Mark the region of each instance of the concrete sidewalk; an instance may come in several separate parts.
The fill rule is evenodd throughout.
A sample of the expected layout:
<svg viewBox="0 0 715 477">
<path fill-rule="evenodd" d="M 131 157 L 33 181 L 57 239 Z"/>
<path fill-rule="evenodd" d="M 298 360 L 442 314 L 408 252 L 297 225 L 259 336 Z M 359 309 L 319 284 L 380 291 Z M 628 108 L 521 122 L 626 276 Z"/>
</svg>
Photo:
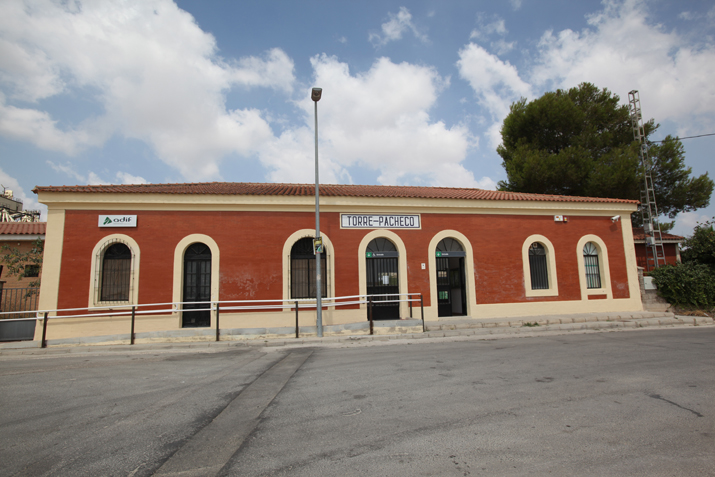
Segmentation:
<svg viewBox="0 0 715 477">
<path fill-rule="evenodd" d="M 675 327 L 715 326 L 713 318 L 677 315 L 665 312 L 626 312 L 622 313 L 595 313 L 508 318 L 472 319 L 465 317 L 446 317 L 434 322 L 425 322 L 425 333 L 412 333 L 328 336 L 321 338 L 314 337 L 228 340 L 224 341 L 160 342 L 120 345 L 51 346 L 42 350 L 36 342 L 16 342 L 0 344 L 0 356 L 25 355 L 49 355 L 75 353 L 110 352 L 133 352 L 165 350 L 193 352 L 198 351 L 218 351 L 238 347 L 299 347 L 346 346 L 362 344 L 386 344 L 390 342 L 434 341 L 472 339 L 497 339 L 501 337 L 535 336 L 561 334 L 575 332 L 588 332 L 670 328 Z"/>
</svg>

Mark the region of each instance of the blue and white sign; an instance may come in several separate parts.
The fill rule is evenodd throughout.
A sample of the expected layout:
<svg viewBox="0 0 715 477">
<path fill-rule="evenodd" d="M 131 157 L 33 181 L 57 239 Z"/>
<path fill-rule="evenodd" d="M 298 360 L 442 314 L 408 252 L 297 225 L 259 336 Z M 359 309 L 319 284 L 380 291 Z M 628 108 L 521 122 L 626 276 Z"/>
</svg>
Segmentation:
<svg viewBox="0 0 715 477">
<path fill-rule="evenodd" d="M 392 214 L 341 214 L 341 228 L 362 229 L 376 228 L 393 229 L 421 229 L 420 214 L 411 215 Z"/>
<path fill-rule="evenodd" d="M 99 215 L 98 223 L 99 227 L 137 227 L 137 215 Z"/>
</svg>

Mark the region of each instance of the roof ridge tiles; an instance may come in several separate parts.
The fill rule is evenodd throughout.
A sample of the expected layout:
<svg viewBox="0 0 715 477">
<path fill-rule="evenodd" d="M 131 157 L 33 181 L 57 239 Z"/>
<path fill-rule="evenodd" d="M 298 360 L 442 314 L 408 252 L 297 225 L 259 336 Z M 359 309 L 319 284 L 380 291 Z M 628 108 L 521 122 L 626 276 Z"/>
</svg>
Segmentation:
<svg viewBox="0 0 715 477">
<path fill-rule="evenodd" d="M 393 185 L 320 184 L 322 195 L 336 197 L 397 198 L 413 198 L 467 200 L 516 200 L 539 201 L 619 203 L 639 203 L 635 200 L 568 196 L 551 194 L 540 194 L 506 191 L 500 191 L 461 187 Z M 309 196 L 314 194 L 314 184 L 285 183 L 225 182 L 208 182 L 149 184 L 121 184 L 117 185 L 107 184 L 78 186 L 36 186 L 32 191 L 36 193 L 44 192 L 57 193 L 63 192 L 80 193 L 135 193 L 180 194 L 277 196 Z"/>
</svg>

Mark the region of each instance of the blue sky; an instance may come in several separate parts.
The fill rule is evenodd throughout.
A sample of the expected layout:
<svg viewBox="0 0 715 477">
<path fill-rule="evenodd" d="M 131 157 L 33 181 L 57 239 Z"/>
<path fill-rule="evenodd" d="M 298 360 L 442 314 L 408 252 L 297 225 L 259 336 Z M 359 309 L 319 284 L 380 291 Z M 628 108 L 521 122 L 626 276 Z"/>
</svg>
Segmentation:
<svg viewBox="0 0 715 477">
<path fill-rule="evenodd" d="M 550 90 L 573 87 L 585 80 L 609 89 L 626 102 L 631 89 L 639 89 L 644 116 L 662 124 L 656 139 L 670 133 L 686 136 L 715 132 L 715 8 L 710 1 L 618 1 L 514 0 L 502 2 L 458 1 L 254 1 L 160 0 L 94 1 L 6 0 L 0 3 L 0 183 L 25 200 L 26 208 L 41 208 L 31 190 L 34 186 L 103 183 L 230 181 L 313 182 L 313 104 L 309 97 L 311 86 L 324 88 L 319 107 L 321 182 L 494 188 L 506 176 L 495 150 L 500 140 L 499 129 L 511 103 L 521 97 L 533 99 Z M 715 175 L 715 137 L 683 140 L 693 173 Z M 715 216 L 715 204 L 705 209 L 679 215 L 675 232 L 688 235 L 696 222 Z"/>
</svg>

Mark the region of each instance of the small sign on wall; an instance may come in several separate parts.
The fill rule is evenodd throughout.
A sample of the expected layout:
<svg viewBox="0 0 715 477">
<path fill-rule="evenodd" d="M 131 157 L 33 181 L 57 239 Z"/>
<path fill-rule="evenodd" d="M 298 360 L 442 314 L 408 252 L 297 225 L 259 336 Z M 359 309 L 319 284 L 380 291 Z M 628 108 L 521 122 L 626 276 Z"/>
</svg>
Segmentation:
<svg viewBox="0 0 715 477">
<path fill-rule="evenodd" d="M 99 215 L 98 224 L 99 227 L 137 227 L 137 215 Z"/>
</svg>

